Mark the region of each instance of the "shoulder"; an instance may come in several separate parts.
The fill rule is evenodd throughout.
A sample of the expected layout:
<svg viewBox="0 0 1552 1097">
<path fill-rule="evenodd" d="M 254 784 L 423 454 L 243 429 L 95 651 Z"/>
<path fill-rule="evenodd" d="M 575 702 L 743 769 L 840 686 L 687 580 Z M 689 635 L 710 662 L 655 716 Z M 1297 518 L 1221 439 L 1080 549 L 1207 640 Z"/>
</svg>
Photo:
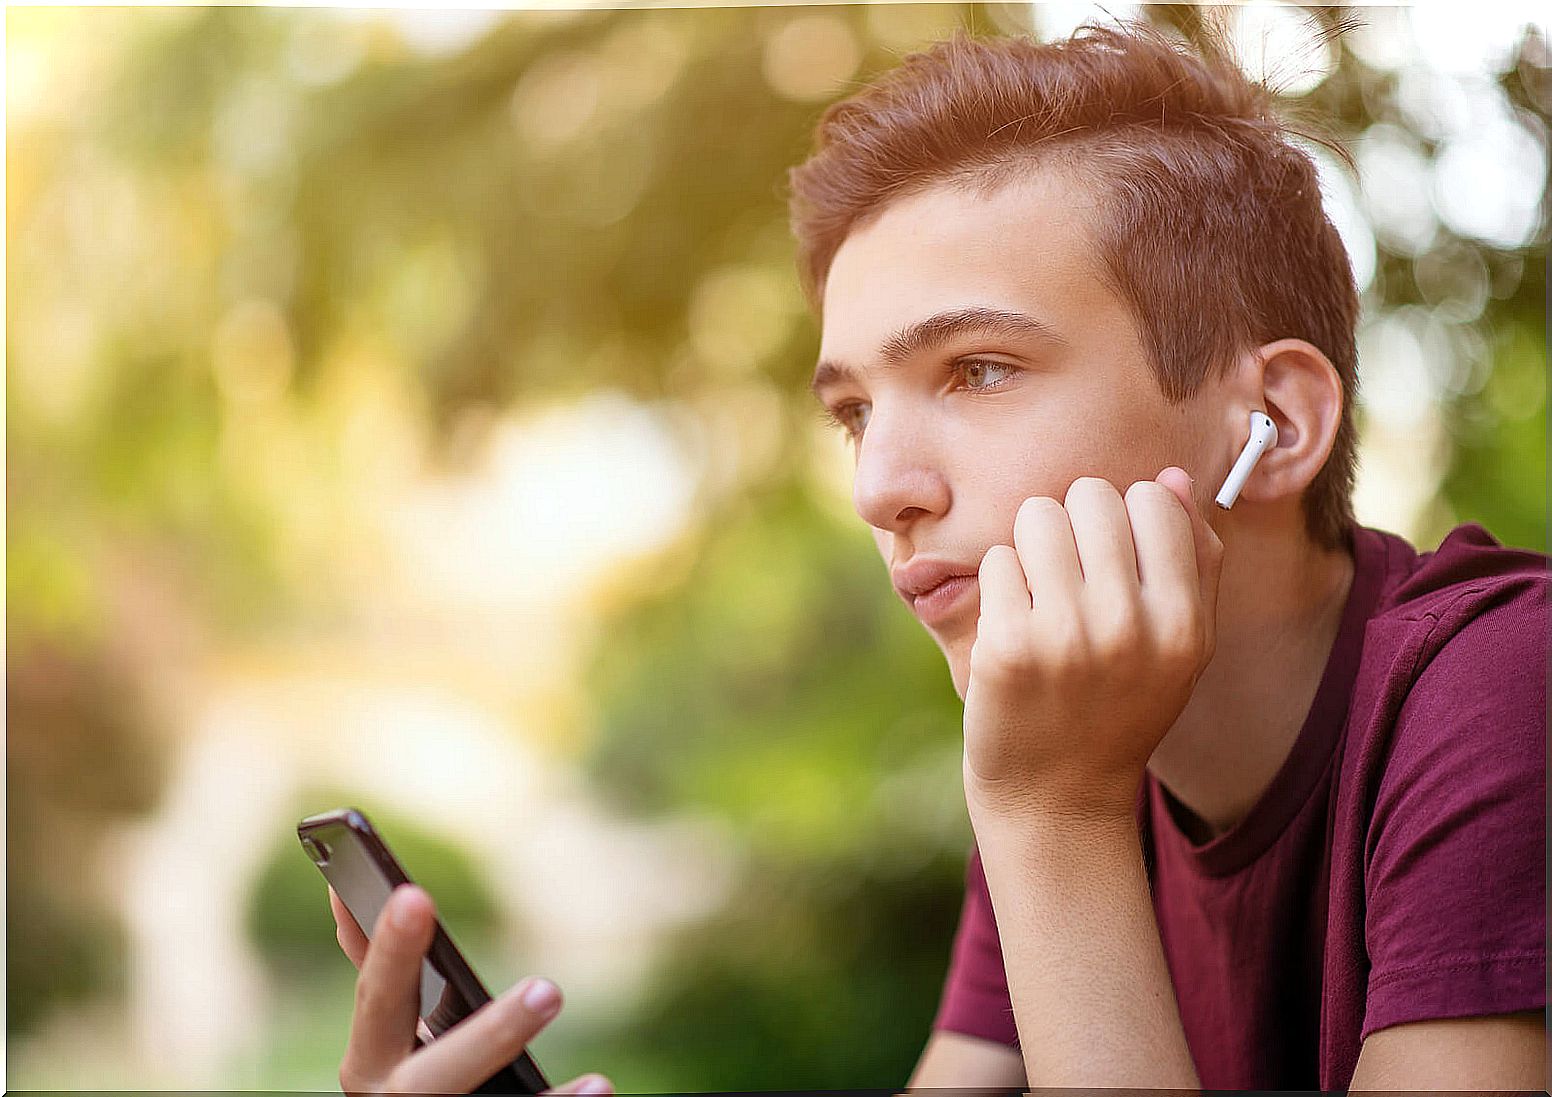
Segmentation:
<svg viewBox="0 0 1552 1097">
<path fill-rule="evenodd" d="M 1544 740 L 1548 642 L 1548 556 L 1499 544 L 1481 525 L 1469 523 L 1454 528 L 1435 551 L 1417 553 L 1402 537 L 1359 526 L 1354 547 L 1364 582 L 1374 587 L 1373 608 L 1365 624 L 1357 703 L 1374 718 L 1366 721 L 1381 740 L 1369 743 L 1395 764 L 1420 751 L 1481 749 L 1495 733 L 1520 734 L 1540 723 Z M 1454 733 L 1464 724 L 1478 724 L 1479 731 L 1468 740 Z"/>
<path fill-rule="evenodd" d="M 1378 620 L 1428 622 L 1448 636 L 1490 608 L 1503 604 L 1513 604 L 1512 617 L 1528 628 L 1538 615 L 1543 625 L 1546 620 L 1550 559 L 1543 553 L 1500 544 L 1483 526 L 1467 522 L 1452 529 L 1435 550 L 1419 553 L 1401 537 L 1384 531 L 1359 527 L 1354 536 L 1362 541 L 1359 551 L 1384 578 L 1374 616 Z"/>
<path fill-rule="evenodd" d="M 1467 753 L 1504 747 L 1506 737 L 1536 748 L 1538 769 L 1545 735 L 1548 652 L 1548 559 L 1542 554 L 1499 545 L 1481 526 L 1470 524 L 1455 528 L 1435 552 L 1418 556 L 1418 565 L 1392 590 L 1387 609 L 1379 616 L 1412 621 L 1418 629 L 1413 682 L 1398 717 L 1395 750 L 1459 750 Z"/>
<path fill-rule="evenodd" d="M 1416 805 L 1420 789 L 1456 788 L 1444 804 L 1471 790 L 1486 793 L 1490 785 L 1509 783 L 1539 800 L 1544 783 L 1548 653 L 1548 578 L 1545 555 L 1499 546 L 1479 525 L 1457 527 L 1435 553 L 1419 557 L 1418 566 L 1391 592 L 1388 608 L 1377 616 L 1409 632 L 1413 642 L 1407 645 L 1411 680 L 1395 717 L 1378 807 L 1398 796 Z"/>
<path fill-rule="evenodd" d="M 1548 576 L 1545 555 L 1501 546 L 1480 526 L 1472 524 L 1455 528 L 1436 551 L 1408 559 L 1399 551 L 1368 630 L 1375 647 L 1373 709 L 1365 750 L 1376 764 L 1368 796 L 1370 815 L 1367 848 L 1372 884 L 1400 861 L 1410 863 L 1417 845 L 1442 842 L 1446 832 L 1480 843 L 1477 853 L 1503 847 L 1509 831 L 1522 826 L 1544 833 L 1548 658 Z M 1380 534 L 1385 552 L 1406 543 L 1390 534 Z"/>
</svg>

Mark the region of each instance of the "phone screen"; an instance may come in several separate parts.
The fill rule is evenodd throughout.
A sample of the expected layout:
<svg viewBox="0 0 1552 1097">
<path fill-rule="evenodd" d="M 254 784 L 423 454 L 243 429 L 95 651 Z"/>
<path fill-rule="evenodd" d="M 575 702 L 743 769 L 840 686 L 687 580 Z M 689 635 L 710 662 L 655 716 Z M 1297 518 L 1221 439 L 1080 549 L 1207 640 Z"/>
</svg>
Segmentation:
<svg viewBox="0 0 1552 1097">
<path fill-rule="evenodd" d="M 387 879 L 365 847 L 348 827 L 341 825 L 317 829 L 306 837 L 318 845 L 307 850 L 365 933 L 370 934 L 386 904 L 394 884 Z M 458 1021 L 472 1013 L 475 1007 L 433 967 L 428 958 L 421 964 L 420 1014 L 433 1034 L 440 1035 Z M 315 849 L 324 855 L 320 864 Z"/>
<path fill-rule="evenodd" d="M 296 830 L 303 847 L 365 933 L 369 936 L 395 887 L 410 882 L 405 871 L 361 811 L 347 808 L 303 819 Z M 438 921 L 428 954 L 421 964 L 420 1015 L 430 1035 L 437 1038 L 491 998 Z M 510 1092 L 538 1094 L 550 1086 L 526 1051 L 475 1092 Z"/>
</svg>

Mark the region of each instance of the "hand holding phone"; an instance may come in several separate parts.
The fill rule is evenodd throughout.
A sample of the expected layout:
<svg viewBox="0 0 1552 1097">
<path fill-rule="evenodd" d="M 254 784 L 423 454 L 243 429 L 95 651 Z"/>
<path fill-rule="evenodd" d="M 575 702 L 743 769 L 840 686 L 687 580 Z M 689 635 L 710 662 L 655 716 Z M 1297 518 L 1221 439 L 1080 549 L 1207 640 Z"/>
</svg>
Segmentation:
<svg viewBox="0 0 1552 1097">
<path fill-rule="evenodd" d="M 346 1092 L 459 1092 L 533 1094 L 572 1092 L 586 1094 L 612 1093 L 612 1085 L 599 1075 L 587 1075 L 552 1090 L 525 1046 L 561 1010 L 560 990 L 546 980 L 529 978 L 495 1001 L 436 918 L 430 895 L 412 884 L 406 870 L 368 818 L 357 809 L 343 808 L 302 819 L 296 828 L 301 845 L 328 882 L 339 942 L 359 971 L 352 1030 L 339 1077 Z"/>
<path fill-rule="evenodd" d="M 502 996 L 483 1005 L 424 1047 L 414 1035 L 418 1019 L 422 962 L 430 948 L 436 924 L 432 900 L 422 889 L 407 883 L 395 888 L 368 939 L 331 887 L 329 894 L 341 947 L 360 971 L 350 1035 L 339 1076 L 342 1089 L 350 1095 L 404 1092 L 469 1092 L 522 1054 L 527 1044 L 558 1014 L 561 1004 L 560 991 L 546 980 L 527 978 Z M 553 1094 L 609 1094 L 613 1087 L 600 1075 L 589 1074 L 543 1092 Z"/>
</svg>

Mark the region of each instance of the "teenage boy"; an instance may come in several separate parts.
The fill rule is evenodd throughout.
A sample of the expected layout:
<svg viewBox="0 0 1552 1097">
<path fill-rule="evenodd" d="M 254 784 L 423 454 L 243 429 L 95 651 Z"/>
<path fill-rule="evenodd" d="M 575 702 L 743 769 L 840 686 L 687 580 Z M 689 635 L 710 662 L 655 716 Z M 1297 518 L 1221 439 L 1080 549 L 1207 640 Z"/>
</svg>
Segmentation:
<svg viewBox="0 0 1552 1097">
<path fill-rule="evenodd" d="M 793 223 L 805 285 L 823 320 L 814 391 L 855 444 L 854 498 L 902 595 L 942 648 L 965 706 L 963 784 L 977 842 L 943 1001 L 912 1086 L 1104 1085 L 1184 1088 L 1544 1088 L 1547 558 L 1502 547 L 1478 524 L 1456 527 L 1433 554 L 1353 521 L 1356 286 L 1341 241 L 1323 211 L 1314 167 L 1274 119 L 1268 98 L 1218 52 L 1190 53 L 1154 31 L 1097 29 L 1061 43 L 956 37 L 906 61 L 823 116 L 813 157 L 792 173 Z M 1230 510 L 1213 503 L 1259 412 L 1277 429 Z"/>
</svg>

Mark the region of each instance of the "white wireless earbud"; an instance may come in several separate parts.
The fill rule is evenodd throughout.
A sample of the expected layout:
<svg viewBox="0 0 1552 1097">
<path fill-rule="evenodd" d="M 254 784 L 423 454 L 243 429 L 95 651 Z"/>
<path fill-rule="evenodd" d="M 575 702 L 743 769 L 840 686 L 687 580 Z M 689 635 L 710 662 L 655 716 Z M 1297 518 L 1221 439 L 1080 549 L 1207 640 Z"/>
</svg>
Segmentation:
<svg viewBox="0 0 1552 1097">
<path fill-rule="evenodd" d="M 1277 429 L 1273 421 L 1263 412 L 1256 410 L 1251 413 L 1250 436 L 1230 471 L 1215 500 L 1218 506 L 1226 510 L 1231 508 L 1258 461 L 1267 450 L 1276 447 Z"/>
</svg>

